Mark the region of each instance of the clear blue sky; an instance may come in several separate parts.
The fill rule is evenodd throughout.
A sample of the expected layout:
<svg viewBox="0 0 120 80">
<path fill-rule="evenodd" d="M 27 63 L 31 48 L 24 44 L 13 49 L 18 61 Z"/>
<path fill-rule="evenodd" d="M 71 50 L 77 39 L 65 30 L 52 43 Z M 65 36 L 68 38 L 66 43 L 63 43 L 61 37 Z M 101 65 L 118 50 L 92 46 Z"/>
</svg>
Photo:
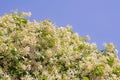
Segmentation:
<svg viewBox="0 0 120 80">
<path fill-rule="evenodd" d="M 68 24 L 72 25 L 74 27 L 72 28 L 74 32 L 78 32 L 80 36 L 90 35 L 91 37 L 91 42 L 96 42 L 100 48 L 102 48 L 102 44 L 105 42 L 107 43 L 112 42 L 117 46 L 119 51 L 120 51 L 120 0 L 6 0 L 1 0 L 0 3 L 0 15 L 10 12 L 11 10 L 15 10 L 18 9 L 18 11 L 30 11 L 32 14 L 31 20 L 35 19 L 38 20 L 43 20 L 47 18 L 51 19 L 53 23 L 54 23 L 59 26 L 65 26 Z M 119 55 L 120 57 L 120 54 Z"/>
</svg>

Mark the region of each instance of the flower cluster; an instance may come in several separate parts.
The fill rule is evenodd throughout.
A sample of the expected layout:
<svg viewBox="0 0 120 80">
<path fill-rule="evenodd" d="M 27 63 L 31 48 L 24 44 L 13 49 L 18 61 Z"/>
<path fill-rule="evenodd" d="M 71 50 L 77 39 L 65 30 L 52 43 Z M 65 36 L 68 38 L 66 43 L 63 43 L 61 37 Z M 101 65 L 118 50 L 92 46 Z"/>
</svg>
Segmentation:
<svg viewBox="0 0 120 80">
<path fill-rule="evenodd" d="M 71 30 L 70 26 L 57 28 L 55 24 L 52 24 L 50 20 L 40 21 L 30 21 L 25 18 L 26 16 L 30 16 L 32 14 L 30 13 L 26 13 L 25 12 L 21 13 L 7 14 L 0 17 L 0 80 L 120 80 L 120 61 L 118 58 L 117 54 L 118 52 L 116 48 L 112 43 L 108 44 L 105 44 L 105 48 L 102 50 L 99 49 L 95 43 L 90 43 L 88 42 L 89 36 L 84 37 L 80 37 L 77 33 L 75 33 Z"/>
</svg>

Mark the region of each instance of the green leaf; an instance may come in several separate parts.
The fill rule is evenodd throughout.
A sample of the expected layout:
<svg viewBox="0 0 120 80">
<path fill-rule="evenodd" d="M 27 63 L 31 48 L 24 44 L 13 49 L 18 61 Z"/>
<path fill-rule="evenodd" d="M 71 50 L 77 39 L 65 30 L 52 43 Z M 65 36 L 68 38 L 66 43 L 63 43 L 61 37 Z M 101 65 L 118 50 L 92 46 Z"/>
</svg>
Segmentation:
<svg viewBox="0 0 120 80">
<path fill-rule="evenodd" d="M 89 80 L 89 78 L 87 77 L 83 77 L 83 80 Z"/>
<path fill-rule="evenodd" d="M 0 30 L 0 36 L 4 35 L 3 34 Z"/>
<path fill-rule="evenodd" d="M 79 40 L 82 41 L 83 41 L 83 38 L 80 37 Z"/>
<path fill-rule="evenodd" d="M 44 60 L 44 58 L 40 56 L 38 56 L 36 60 L 36 61 L 40 61 L 43 62 Z"/>
<path fill-rule="evenodd" d="M 16 25 L 20 27 L 21 26 L 25 26 L 27 23 L 27 18 L 26 20 L 23 16 L 22 18 L 16 15 L 13 15 L 13 19 L 16 21 Z"/>
<path fill-rule="evenodd" d="M 103 66 L 102 65 L 98 65 L 93 71 L 94 72 L 92 72 L 94 76 L 101 76 L 103 73 Z"/>
<path fill-rule="evenodd" d="M 0 51 L 0 56 L 4 56 L 3 55 Z"/>
<path fill-rule="evenodd" d="M 81 41 L 85 41 L 86 43 L 86 38 L 84 38 L 80 37 L 79 40 Z"/>
<path fill-rule="evenodd" d="M 81 51 L 82 50 L 86 47 L 84 46 L 86 45 L 83 44 L 79 45 L 78 49 Z"/>
<path fill-rule="evenodd" d="M 22 24 L 26 25 L 24 24 L 27 24 L 27 20 L 24 18 L 20 18 L 20 22 L 21 20 Z"/>
<path fill-rule="evenodd" d="M 107 59 L 109 65 L 112 66 L 113 66 L 114 61 L 114 57 L 109 57 L 111 58 Z"/>
<path fill-rule="evenodd" d="M 69 30 L 67 31 L 73 34 L 74 32 L 71 30 Z"/>
<path fill-rule="evenodd" d="M 77 76 L 76 77 L 80 78 L 81 80 L 82 77 L 80 73 L 75 75 Z"/>
<path fill-rule="evenodd" d="M 14 56 L 17 55 L 17 50 L 16 49 L 12 49 L 11 52 Z"/>
<path fill-rule="evenodd" d="M 46 78 L 48 77 L 44 75 L 40 75 L 40 79 L 43 80 L 49 80 Z"/>
<path fill-rule="evenodd" d="M 113 71 L 113 73 L 117 75 L 118 76 L 120 76 L 120 67 L 116 67 Z"/>
</svg>

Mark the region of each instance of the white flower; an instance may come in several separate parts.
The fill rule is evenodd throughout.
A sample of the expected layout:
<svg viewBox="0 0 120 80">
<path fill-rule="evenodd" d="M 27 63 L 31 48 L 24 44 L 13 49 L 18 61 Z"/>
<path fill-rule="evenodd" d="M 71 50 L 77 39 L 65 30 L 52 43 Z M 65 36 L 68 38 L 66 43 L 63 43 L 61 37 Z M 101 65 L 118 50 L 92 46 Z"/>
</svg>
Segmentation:
<svg viewBox="0 0 120 80">
<path fill-rule="evenodd" d="M 30 17 L 32 15 L 31 12 L 22 12 L 22 15 L 25 16 Z"/>
<path fill-rule="evenodd" d="M 81 80 L 86 77 L 86 79 L 88 75 L 91 79 L 96 80 L 96 79 L 105 80 L 120 80 L 120 76 L 119 72 L 120 66 L 120 61 L 117 54 L 118 54 L 118 50 L 116 48 L 113 43 L 105 44 L 104 43 L 105 49 L 101 50 L 97 47 L 96 43 L 90 43 L 87 41 L 91 38 L 87 35 L 87 36 L 83 38 L 81 37 L 76 33 L 72 32 L 72 30 L 70 26 L 65 27 L 67 28 L 62 27 L 56 28 L 56 24 L 52 24 L 50 20 L 46 20 L 41 22 L 35 21 L 30 21 L 23 17 L 31 16 L 30 12 L 26 13 L 26 12 L 21 13 L 15 12 L 15 14 L 7 14 L 3 16 L 0 17 L 0 79 L 11 80 L 11 79 L 15 80 L 19 79 L 24 80 L 54 80 L 63 80 L 61 79 L 70 80 Z M 103 67 L 99 67 L 99 66 L 99 65 Z"/>
</svg>

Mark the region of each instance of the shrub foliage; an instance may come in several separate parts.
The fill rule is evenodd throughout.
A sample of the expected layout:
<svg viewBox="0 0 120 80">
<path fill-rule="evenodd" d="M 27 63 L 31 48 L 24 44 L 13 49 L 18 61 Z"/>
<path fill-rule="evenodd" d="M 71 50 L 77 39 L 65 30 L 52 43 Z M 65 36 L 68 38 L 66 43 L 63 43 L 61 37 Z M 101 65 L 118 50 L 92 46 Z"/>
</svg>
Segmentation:
<svg viewBox="0 0 120 80">
<path fill-rule="evenodd" d="M 117 54 L 118 52 L 116 48 L 112 43 L 106 44 L 104 44 L 105 48 L 102 50 L 99 49 L 95 43 L 91 43 L 88 41 L 89 37 L 89 36 L 85 37 L 81 37 L 76 33 L 75 33 L 71 30 L 70 26 L 64 27 L 59 27 L 57 28 L 55 24 L 51 23 L 51 21 L 50 20 L 40 21 L 31 21 L 27 20 L 26 16 L 30 16 L 30 13 L 26 13 L 24 12 L 20 13 L 14 12 L 16 13 L 8 14 L 4 15 L 0 17 L 0 80 L 119 80 L 120 78 L 120 61 L 118 58 Z"/>
</svg>

